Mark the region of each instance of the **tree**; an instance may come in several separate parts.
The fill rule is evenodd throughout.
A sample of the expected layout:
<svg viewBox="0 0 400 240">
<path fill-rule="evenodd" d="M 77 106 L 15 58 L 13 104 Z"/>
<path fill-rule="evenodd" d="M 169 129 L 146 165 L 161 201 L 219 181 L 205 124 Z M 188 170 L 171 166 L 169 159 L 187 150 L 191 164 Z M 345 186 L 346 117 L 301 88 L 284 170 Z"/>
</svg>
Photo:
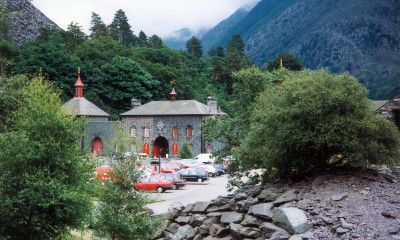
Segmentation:
<svg viewBox="0 0 400 240">
<path fill-rule="evenodd" d="M 398 162 L 399 158 L 398 148 L 400 136 L 394 124 L 382 118 L 376 117 L 372 111 L 371 103 L 367 98 L 367 90 L 353 77 L 348 74 L 336 75 L 328 73 L 322 70 L 318 71 L 305 70 L 288 74 L 280 87 L 270 87 L 265 90 L 256 101 L 250 120 L 247 137 L 236 153 L 240 160 L 245 166 L 253 168 L 265 168 L 267 176 L 285 178 L 303 173 L 313 169 L 323 170 L 331 166 L 342 164 L 365 167 L 371 164 L 385 164 L 392 166 Z"/>
<path fill-rule="evenodd" d="M 90 30 L 91 32 L 90 37 L 93 37 L 108 36 L 108 30 L 106 24 L 104 24 L 104 23 L 99 15 L 94 12 L 92 12 L 92 14 L 91 18 L 92 18 L 91 22 L 91 26 Z"/>
<path fill-rule="evenodd" d="M 64 47 L 67 53 L 71 53 L 75 51 L 77 47 L 83 43 L 87 38 L 86 34 L 81 30 L 81 26 L 78 25 L 78 23 L 75 23 L 71 22 L 68 26 L 68 27 L 65 38 L 65 47 Z"/>
<path fill-rule="evenodd" d="M 115 13 L 114 18 L 112 22 L 109 26 L 109 31 L 112 38 L 125 46 L 127 46 L 134 45 L 136 38 L 131 30 L 131 27 L 128 21 L 128 19 L 124 11 L 120 9 Z"/>
<path fill-rule="evenodd" d="M 203 49 L 200 40 L 194 36 L 191 37 L 186 43 L 186 47 L 188 52 L 192 54 L 194 56 L 198 58 L 200 58 L 203 54 Z"/>
<path fill-rule="evenodd" d="M 228 51 L 233 48 L 236 49 L 240 56 L 243 57 L 245 56 L 245 44 L 240 34 L 232 34 L 232 36 L 227 46 Z"/>
<path fill-rule="evenodd" d="M 216 56 L 221 57 L 223 57 L 221 58 L 225 57 L 225 49 L 223 47 L 219 46 L 218 48 L 217 46 L 216 52 Z"/>
<path fill-rule="evenodd" d="M 163 47 L 163 43 L 161 38 L 156 35 L 152 35 L 149 39 L 148 42 L 150 47 L 155 48 L 161 48 Z"/>
<path fill-rule="evenodd" d="M 146 34 L 142 31 L 140 31 L 138 39 L 138 41 L 141 46 L 145 46 L 148 42 L 148 38 Z"/>
<path fill-rule="evenodd" d="M 97 214 L 95 220 L 94 227 L 97 235 L 114 239 L 122 240 L 126 239 L 145 240 L 150 238 L 159 224 L 156 220 L 152 219 L 150 214 L 145 208 L 148 201 L 146 195 L 134 190 L 133 185 L 141 176 L 141 172 L 137 168 L 141 163 L 136 161 L 137 157 L 137 149 L 132 149 L 132 139 L 127 132 L 122 129 L 122 124 L 119 124 L 114 131 L 114 138 L 109 145 L 111 146 L 109 159 L 112 169 L 112 181 L 106 181 L 99 195 L 99 205 L 97 208 Z M 124 152 L 133 152 L 129 160 L 125 159 Z"/>
<path fill-rule="evenodd" d="M 301 61 L 296 57 L 289 53 L 280 53 L 276 59 L 272 61 L 268 61 L 267 68 L 268 71 L 272 71 L 275 70 L 280 69 L 280 62 L 282 58 L 282 63 L 283 67 L 288 69 L 292 71 L 299 71 L 303 69 L 304 69 L 304 67 Z"/>
<path fill-rule="evenodd" d="M 185 140 L 182 145 L 179 151 L 179 157 L 182 159 L 192 159 L 193 157 L 193 153 L 189 146 L 189 142 Z"/>
<path fill-rule="evenodd" d="M 217 54 L 217 50 L 213 47 L 209 50 L 208 55 L 210 57 L 215 57 Z"/>
<path fill-rule="evenodd" d="M 4 84 L 0 88 L 2 93 L 6 93 L 15 96 L 14 91 L 21 92 L 23 97 L 16 99 L 2 99 L 17 104 L 10 108 L 16 109 L 7 121 L 8 125 L 5 131 L 0 133 L 0 166 L 2 170 L 0 178 L 0 236 L 6 239 L 57 239 L 65 237 L 70 234 L 71 229 L 81 228 L 91 214 L 92 203 L 87 191 L 89 177 L 87 165 L 80 155 L 79 142 L 81 138 L 82 121 L 76 121 L 74 116 L 70 116 L 62 110 L 59 93 L 55 92 L 50 84 L 45 82 L 42 77 L 36 77 L 29 81 L 22 76 L 1 81 L 9 81 L 8 86 L 14 85 L 13 81 L 17 81 L 16 86 L 20 86 L 20 89 L 4 89 Z M 10 107 L 10 105 L 1 103 L 2 106 Z M 23 78 L 23 82 L 18 78 Z"/>
<path fill-rule="evenodd" d="M 8 1 L 2 0 L 4 1 L 0 1 L 0 74 L 5 75 L 13 64 L 14 66 L 14 59 L 18 54 L 18 49 L 9 33 L 10 25 L 10 17 L 15 15 L 18 13 L 14 12 L 9 13 L 5 10 L 7 10 Z"/>
</svg>

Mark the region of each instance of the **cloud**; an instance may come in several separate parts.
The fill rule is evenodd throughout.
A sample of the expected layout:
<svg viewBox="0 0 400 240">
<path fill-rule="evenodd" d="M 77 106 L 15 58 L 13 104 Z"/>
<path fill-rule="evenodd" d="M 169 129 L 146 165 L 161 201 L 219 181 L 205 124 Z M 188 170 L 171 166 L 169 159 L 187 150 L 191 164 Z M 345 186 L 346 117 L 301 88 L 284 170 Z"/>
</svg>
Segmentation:
<svg viewBox="0 0 400 240">
<path fill-rule="evenodd" d="M 133 30 L 137 34 L 142 30 L 148 35 L 156 34 L 162 37 L 170 35 L 173 31 L 187 27 L 196 32 L 205 28 L 211 28 L 217 24 L 222 20 L 228 17 L 241 6 L 261 0 L 111 0 L 84 0 L 55 1 L 53 0 L 35 0 L 31 2 L 47 16 L 58 24 L 61 28 L 66 29 L 68 24 L 72 21 L 77 22 L 81 25 L 86 33 L 89 33 L 91 17 L 91 12 L 95 12 L 100 15 L 106 24 L 110 24 L 116 11 L 120 9 L 125 11 Z"/>
</svg>

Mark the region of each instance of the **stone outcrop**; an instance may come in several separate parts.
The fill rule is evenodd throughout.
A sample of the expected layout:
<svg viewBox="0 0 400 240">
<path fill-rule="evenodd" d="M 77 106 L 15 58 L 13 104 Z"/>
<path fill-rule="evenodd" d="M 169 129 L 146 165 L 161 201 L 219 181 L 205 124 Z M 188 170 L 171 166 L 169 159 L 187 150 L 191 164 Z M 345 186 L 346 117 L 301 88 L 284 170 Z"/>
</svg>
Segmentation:
<svg viewBox="0 0 400 240">
<path fill-rule="evenodd" d="M 288 204 L 292 201 L 297 200 L 298 190 L 289 190 L 278 194 L 255 186 L 239 189 L 233 194 L 226 196 L 221 196 L 209 202 L 197 202 L 193 204 L 189 204 L 185 207 L 178 203 L 171 204 L 170 211 L 165 216 L 164 230 L 159 232 L 157 236 L 152 239 L 157 240 L 219 240 L 223 239 L 227 240 L 272 239 L 279 240 L 290 239 L 310 239 L 303 233 L 312 228 L 312 223 L 308 222 L 305 213 L 300 209 L 292 207 L 284 207 L 283 203 Z"/>
<path fill-rule="evenodd" d="M 18 45 L 19 45 L 40 35 L 41 29 L 60 29 L 59 26 L 47 17 L 38 9 L 31 3 L 31 0 L 8 0 L 7 12 L 19 12 L 14 16 L 12 17 L 11 22 L 10 34 Z"/>
</svg>

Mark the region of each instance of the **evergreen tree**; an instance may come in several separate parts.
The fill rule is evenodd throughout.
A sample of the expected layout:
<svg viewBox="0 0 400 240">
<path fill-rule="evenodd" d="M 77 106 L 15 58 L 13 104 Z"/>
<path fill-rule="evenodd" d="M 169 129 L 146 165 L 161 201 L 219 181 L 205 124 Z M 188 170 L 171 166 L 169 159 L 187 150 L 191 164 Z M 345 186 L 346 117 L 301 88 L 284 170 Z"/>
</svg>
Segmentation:
<svg viewBox="0 0 400 240">
<path fill-rule="evenodd" d="M 184 159 L 192 159 L 193 157 L 193 153 L 191 149 L 190 150 L 189 142 L 185 140 L 182 145 L 179 151 L 179 158 Z"/>
<path fill-rule="evenodd" d="M 87 38 L 87 37 L 83 31 L 81 30 L 81 26 L 78 25 L 78 23 L 75 23 L 71 22 L 69 26 L 68 24 L 68 27 L 65 38 L 65 47 L 64 47 L 67 53 L 71 53 L 75 51 L 78 46 L 84 42 Z"/>
<path fill-rule="evenodd" d="M 156 35 L 152 35 L 149 39 L 149 43 L 150 47 L 155 48 L 161 48 L 163 47 L 163 43 L 161 38 Z"/>
<path fill-rule="evenodd" d="M 140 31 L 138 39 L 138 43 L 143 46 L 147 44 L 148 42 L 148 38 L 146 34 L 142 31 Z"/>
<path fill-rule="evenodd" d="M 219 46 L 218 48 L 217 46 L 216 52 L 216 56 L 221 57 L 223 57 L 221 58 L 225 57 L 225 49 L 223 47 Z"/>
<path fill-rule="evenodd" d="M 10 17 L 17 14 L 16 12 L 10 13 L 6 12 L 8 2 L 3 0 L 0 3 L 0 75 L 4 75 L 9 72 L 10 68 L 15 64 L 14 58 L 18 55 L 18 49 L 14 42 L 9 34 L 10 22 Z"/>
<path fill-rule="evenodd" d="M 186 44 L 187 51 L 193 55 L 194 56 L 198 58 L 200 58 L 203 54 L 203 50 L 202 45 L 200 40 L 194 36 L 188 40 Z"/>
<path fill-rule="evenodd" d="M 240 34 L 233 34 L 227 46 L 228 51 L 233 48 L 235 48 L 242 58 L 243 57 L 245 56 L 245 44 Z"/>
<path fill-rule="evenodd" d="M 108 30 L 106 24 L 104 24 L 104 23 L 99 15 L 94 12 L 92 12 L 91 28 L 90 29 L 91 32 L 90 37 L 94 37 L 107 36 L 108 34 Z"/>
<path fill-rule="evenodd" d="M 217 55 L 217 50 L 213 47 L 209 50 L 208 55 L 209 57 L 213 57 Z"/>
<path fill-rule="evenodd" d="M 130 46 L 135 44 L 135 42 L 136 38 L 131 30 L 131 27 L 128 21 L 128 19 L 124 11 L 120 9 L 115 13 L 114 18 L 112 22 L 109 26 L 109 31 L 112 38 L 125 46 Z"/>
</svg>

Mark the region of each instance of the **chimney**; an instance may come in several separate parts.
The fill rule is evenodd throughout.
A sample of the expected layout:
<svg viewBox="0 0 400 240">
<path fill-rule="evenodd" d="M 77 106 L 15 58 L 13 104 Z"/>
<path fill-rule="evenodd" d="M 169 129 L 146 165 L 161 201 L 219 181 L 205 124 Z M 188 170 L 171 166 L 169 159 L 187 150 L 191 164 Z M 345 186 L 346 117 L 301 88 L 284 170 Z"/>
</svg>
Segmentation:
<svg viewBox="0 0 400 240">
<path fill-rule="evenodd" d="M 139 99 L 132 99 L 131 102 L 131 108 L 134 109 L 136 107 L 141 106 L 141 100 Z"/>
<path fill-rule="evenodd" d="M 171 96 L 171 101 L 176 101 L 176 99 L 177 93 L 176 93 L 174 88 L 173 88 L 170 94 Z"/>
<path fill-rule="evenodd" d="M 210 113 L 217 113 L 217 98 L 213 97 L 208 97 L 207 100 L 207 112 Z"/>
<path fill-rule="evenodd" d="M 83 98 L 83 89 L 84 85 L 81 80 L 80 75 L 80 67 L 78 67 L 78 77 L 76 82 L 74 86 L 75 88 L 75 98 Z"/>
</svg>

